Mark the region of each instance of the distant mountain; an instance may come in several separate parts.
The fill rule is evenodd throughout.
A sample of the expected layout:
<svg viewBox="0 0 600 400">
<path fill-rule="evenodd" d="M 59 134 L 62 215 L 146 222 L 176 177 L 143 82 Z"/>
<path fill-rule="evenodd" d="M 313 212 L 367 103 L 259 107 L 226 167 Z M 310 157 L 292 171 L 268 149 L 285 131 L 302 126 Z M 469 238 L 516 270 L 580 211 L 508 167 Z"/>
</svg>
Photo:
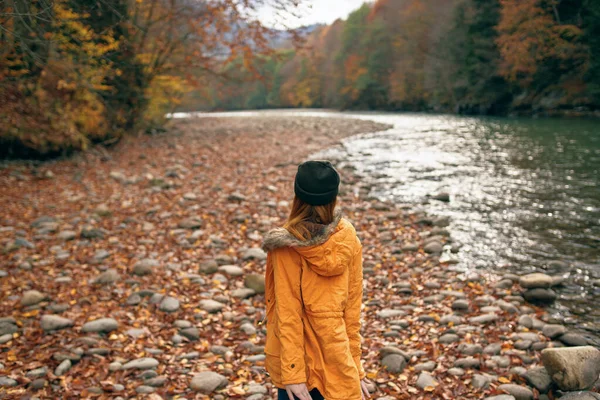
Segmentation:
<svg viewBox="0 0 600 400">
<path fill-rule="evenodd" d="M 286 30 L 273 29 L 270 40 L 270 45 L 275 49 L 280 49 L 292 47 L 293 32 L 301 37 L 305 38 L 307 37 L 318 29 L 327 26 L 324 24 L 313 24 L 297 28 L 292 31 Z"/>
</svg>

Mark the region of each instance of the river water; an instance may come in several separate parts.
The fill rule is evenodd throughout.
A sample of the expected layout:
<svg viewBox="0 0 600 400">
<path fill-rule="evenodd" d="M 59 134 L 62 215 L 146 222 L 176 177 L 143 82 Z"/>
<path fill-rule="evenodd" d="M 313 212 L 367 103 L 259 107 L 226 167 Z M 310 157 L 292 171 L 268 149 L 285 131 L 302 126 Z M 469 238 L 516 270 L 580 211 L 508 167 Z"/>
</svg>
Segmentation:
<svg viewBox="0 0 600 400">
<path fill-rule="evenodd" d="M 560 299 L 548 310 L 560 319 L 596 334 L 600 334 L 600 120 L 485 118 L 408 113 L 344 113 L 328 111 L 273 110 L 256 112 L 213 113 L 209 116 L 302 116 L 354 118 L 371 120 L 392 125 L 391 129 L 344 139 L 342 148 L 335 148 L 322 152 L 320 156 L 348 162 L 361 174 L 374 182 L 371 195 L 398 203 L 408 203 L 433 215 L 449 216 L 452 222 L 449 227 L 453 240 L 462 244 L 456 268 L 486 270 L 500 274 L 538 271 L 566 277 L 566 286 L 557 290 Z M 451 202 L 429 200 L 427 195 L 448 191 Z"/>
</svg>

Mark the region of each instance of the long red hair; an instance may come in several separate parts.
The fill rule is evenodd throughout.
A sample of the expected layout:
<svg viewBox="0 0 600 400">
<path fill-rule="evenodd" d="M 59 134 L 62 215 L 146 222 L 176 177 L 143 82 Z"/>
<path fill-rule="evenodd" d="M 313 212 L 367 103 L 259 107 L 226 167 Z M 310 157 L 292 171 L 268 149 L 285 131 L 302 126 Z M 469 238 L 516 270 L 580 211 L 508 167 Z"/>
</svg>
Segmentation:
<svg viewBox="0 0 600 400">
<path fill-rule="evenodd" d="M 285 229 L 300 240 L 309 240 L 313 237 L 309 226 L 311 224 L 320 224 L 327 225 L 333 222 L 334 218 L 334 212 L 337 199 L 334 199 L 330 204 L 314 206 L 304 202 L 295 195 L 289 217 L 284 225 Z"/>
</svg>

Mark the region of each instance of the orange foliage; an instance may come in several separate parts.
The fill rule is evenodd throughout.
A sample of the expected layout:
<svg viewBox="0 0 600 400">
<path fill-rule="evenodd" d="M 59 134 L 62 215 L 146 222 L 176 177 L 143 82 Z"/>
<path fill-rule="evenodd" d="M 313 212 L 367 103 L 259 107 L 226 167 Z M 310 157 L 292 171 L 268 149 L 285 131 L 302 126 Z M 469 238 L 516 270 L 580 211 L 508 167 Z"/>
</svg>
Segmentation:
<svg viewBox="0 0 600 400">
<path fill-rule="evenodd" d="M 531 83 L 540 65 L 547 60 L 554 59 L 564 64 L 567 62 L 572 63 L 585 57 L 585 53 L 580 42 L 582 32 L 580 28 L 574 25 L 561 25 L 555 20 L 551 10 L 543 6 L 540 0 L 500 0 L 501 6 L 501 18 L 497 28 L 499 35 L 497 42 L 502 59 L 500 70 L 501 74 L 507 79 L 526 87 Z"/>
</svg>

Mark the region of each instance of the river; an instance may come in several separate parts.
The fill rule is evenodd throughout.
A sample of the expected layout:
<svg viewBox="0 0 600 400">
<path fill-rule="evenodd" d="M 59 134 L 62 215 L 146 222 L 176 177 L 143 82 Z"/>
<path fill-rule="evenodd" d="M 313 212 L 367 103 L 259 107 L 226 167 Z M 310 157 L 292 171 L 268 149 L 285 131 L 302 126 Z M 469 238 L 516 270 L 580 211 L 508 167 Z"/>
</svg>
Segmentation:
<svg viewBox="0 0 600 400">
<path fill-rule="evenodd" d="M 297 110 L 262 111 L 198 114 L 209 116 L 303 116 L 355 118 L 371 120 L 392 125 L 391 129 L 345 139 L 342 147 L 325 150 L 319 156 L 348 162 L 362 175 L 374 182 L 371 195 L 398 203 L 408 203 L 433 215 L 450 216 L 452 239 L 462 244 L 455 268 L 485 270 L 499 274 L 537 271 L 567 277 L 565 287 L 558 289 L 559 299 L 548 311 L 559 320 L 600 335 L 600 120 L 500 118 L 488 118 L 410 113 L 344 113 L 329 111 Z M 448 191 L 450 202 L 431 201 L 427 195 Z M 174 114 L 181 118 L 189 114 Z"/>
</svg>

